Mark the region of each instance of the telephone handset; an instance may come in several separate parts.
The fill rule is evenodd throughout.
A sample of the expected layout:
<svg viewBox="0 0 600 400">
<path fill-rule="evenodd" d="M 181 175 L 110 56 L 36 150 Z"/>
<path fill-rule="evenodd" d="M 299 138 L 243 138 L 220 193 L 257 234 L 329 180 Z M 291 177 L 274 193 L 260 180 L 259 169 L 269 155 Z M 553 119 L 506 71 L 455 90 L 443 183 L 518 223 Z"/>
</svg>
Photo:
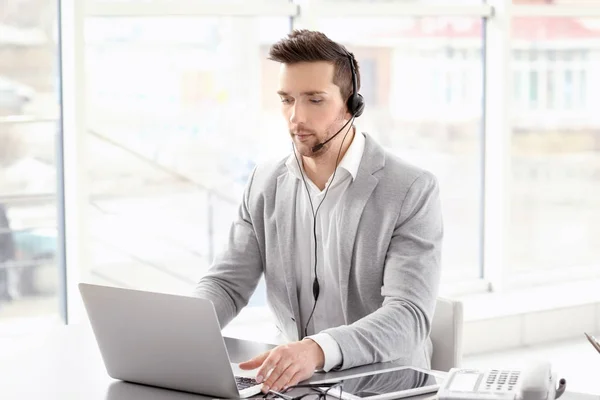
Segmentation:
<svg viewBox="0 0 600 400">
<path fill-rule="evenodd" d="M 461 368 L 455 368 L 451 369 L 444 383 L 438 391 L 438 400 L 554 400 L 559 398 L 563 393 L 566 387 L 565 379 L 560 380 L 558 390 L 556 386 L 556 374 L 552 372 L 550 362 L 537 362 L 522 370 L 510 369 L 500 369 L 480 370 Z"/>
</svg>

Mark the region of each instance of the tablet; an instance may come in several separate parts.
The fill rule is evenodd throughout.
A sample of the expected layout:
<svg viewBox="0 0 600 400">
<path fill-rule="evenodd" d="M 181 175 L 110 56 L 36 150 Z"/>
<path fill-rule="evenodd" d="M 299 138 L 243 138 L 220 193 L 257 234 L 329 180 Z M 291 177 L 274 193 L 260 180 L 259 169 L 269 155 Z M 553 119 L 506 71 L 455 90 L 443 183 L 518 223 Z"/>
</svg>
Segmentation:
<svg viewBox="0 0 600 400">
<path fill-rule="evenodd" d="M 330 388 L 324 387 L 320 389 L 326 391 L 329 396 L 335 397 L 344 400 L 383 400 L 403 398 L 433 392 L 437 392 L 444 379 L 444 374 L 414 367 L 394 367 L 394 368 L 360 374 L 350 375 L 326 381 L 318 382 L 320 383 L 342 381 L 341 390 L 339 386 Z"/>
</svg>

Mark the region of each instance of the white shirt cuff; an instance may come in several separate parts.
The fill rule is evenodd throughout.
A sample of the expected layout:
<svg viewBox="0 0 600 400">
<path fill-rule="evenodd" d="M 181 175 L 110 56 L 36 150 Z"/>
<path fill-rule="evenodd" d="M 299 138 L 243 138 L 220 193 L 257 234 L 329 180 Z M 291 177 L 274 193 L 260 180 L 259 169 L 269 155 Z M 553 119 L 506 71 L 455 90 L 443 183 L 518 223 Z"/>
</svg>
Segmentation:
<svg viewBox="0 0 600 400">
<path fill-rule="evenodd" d="M 326 333 L 321 333 L 306 337 L 316 342 L 321 348 L 324 354 L 324 365 L 322 369 L 325 373 L 329 371 L 342 363 L 342 354 L 339 345 L 332 336 Z"/>
</svg>

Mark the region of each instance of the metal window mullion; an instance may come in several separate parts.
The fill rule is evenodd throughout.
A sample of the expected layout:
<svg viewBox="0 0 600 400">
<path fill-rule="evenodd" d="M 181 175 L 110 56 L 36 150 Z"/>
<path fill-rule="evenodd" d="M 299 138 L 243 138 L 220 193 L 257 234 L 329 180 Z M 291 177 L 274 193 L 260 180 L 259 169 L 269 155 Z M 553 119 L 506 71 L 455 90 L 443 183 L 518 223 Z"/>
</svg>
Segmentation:
<svg viewBox="0 0 600 400">
<path fill-rule="evenodd" d="M 94 0 L 87 2 L 85 13 L 86 17 L 167 17 L 180 16 L 185 17 L 206 16 L 241 17 L 254 17 L 293 16 L 298 15 L 298 5 L 284 2 L 278 3 L 270 3 L 246 1 L 242 3 L 233 3 L 225 1 L 216 3 L 206 3 L 201 1 L 179 0 L 155 0 L 150 2 L 130 1 L 109 1 Z"/>
<path fill-rule="evenodd" d="M 60 219 L 58 223 L 60 232 L 58 253 L 59 259 L 65 266 L 65 276 L 62 276 L 66 308 L 65 323 L 72 324 L 82 320 L 84 312 L 77 284 L 86 278 L 86 270 L 89 269 L 87 247 L 86 213 L 87 197 L 87 169 L 85 161 L 85 138 L 86 134 L 85 113 L 84 30 L 84 0 L 60 0 L 60 7 L 60 88 L 62 116 L 58 147 L 59 211 Z"/>
<path fill-rule="evenodd" d="M 482 217 L 483 221 L 482 234 L 482 278 L 489 282 L 492 291 L 502 291 L 505 284 L 506 267 L 509 261 L 509 236 L 510 216 L 509 207 L 511 200 L 510 180 L 511 174 L 511 142 L 512 138 L 510 96 L 512 88 L 511 26 L 512 20 L 512 0 L 489 0 L 489 4 L 494 7 L 494 18 L 488 19 L 485 25 L 485 64 L 483 166 L 483 204 Z"/>
<path fill-rule="evenodd" d="M 564 17 L 576 17 L 595 18 L 600 17 L 600 5 L 555 5 L 514 5 L 512 8 L 512 15 L 515 17 L 555 17 L 559 18 Z"/>
<path fill-rule="evenodd" d="M 433 16 L 446 16 L 486 18 L 493 16 L 493 8 L 487 4 L 462 5 L 460 4 L 452 5 L 435 5 L 419 3 L 365 3 L 348 1 L 346 2 L 336 2 L 314 1 L 311 2 L 311 13 L 324 17 L 347 17 L 351 16 L 360 17 L 410 17 Z M 302 14 L 304 14 L 304 6 L 302 6 Z"/>
</svg>

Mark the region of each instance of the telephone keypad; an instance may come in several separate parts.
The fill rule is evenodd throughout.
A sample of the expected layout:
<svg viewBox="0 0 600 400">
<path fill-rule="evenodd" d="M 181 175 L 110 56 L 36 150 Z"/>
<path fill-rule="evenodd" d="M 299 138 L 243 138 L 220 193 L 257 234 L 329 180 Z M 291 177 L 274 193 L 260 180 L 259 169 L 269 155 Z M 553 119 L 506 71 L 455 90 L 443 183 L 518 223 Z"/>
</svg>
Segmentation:
<svg viewBox="0 0 600 400">
<path fill-rule="evenodd" d="M 501 370 L 490 370 L 488 374 L 487 378 L 485 382 L 485 391 L 492 392 L 500 392 L 513 391 L 517 383 L 521 371 Z"/>
</svg>

